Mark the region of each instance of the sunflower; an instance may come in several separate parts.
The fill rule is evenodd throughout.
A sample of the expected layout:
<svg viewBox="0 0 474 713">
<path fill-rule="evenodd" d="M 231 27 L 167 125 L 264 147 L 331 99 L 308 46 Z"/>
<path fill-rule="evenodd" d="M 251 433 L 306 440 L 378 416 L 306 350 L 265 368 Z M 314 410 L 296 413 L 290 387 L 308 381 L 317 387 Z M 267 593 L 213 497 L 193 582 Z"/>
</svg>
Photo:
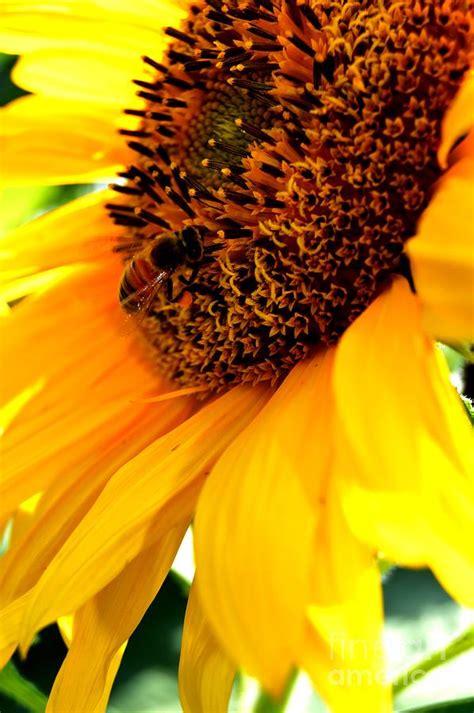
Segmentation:
<svg viewBox="0 0 474 713">
<path fill-rule="evenodd" d="M 2 109 L 4 182 L 15 185 L 112 181 L 111 186 L 87 195 L 16 230 L 4 240 L 4 473 L 1 485 L 2 522 L 14 521 L 12 543 L 1 564 L 2 658 L 6 662 L 18 645 L 25 652 L 37 630 L 71 614 L 69 650 L 52 690 L 47 711 L 103 711 L 127 641 L 162 584 L 189 524 L 194 523 L 196 567 L 185 621 L 180 664 L 180 690 L 185 712 L 226 711 L 235 672 L 241 668 L 257 678 L 271 695 L 278 698 L 294 668 L 306 671 L 332 711 L 391 711 L 381 649 L 382 599 L 377 555 L 410 567 L 429 566 L 452 597 L 474 606 L 473 489 L 469 422 L 433 338 L 459 342 L 472 337 L 472 194 L 474 179 L 471 5 L 463 0 L 392 1 L 202 0 L 169 4 L 164 0 L 56 0 L 4 1 L 0 49 L 20 55 L 12 79 L 30 93 Z"/>
</svg>

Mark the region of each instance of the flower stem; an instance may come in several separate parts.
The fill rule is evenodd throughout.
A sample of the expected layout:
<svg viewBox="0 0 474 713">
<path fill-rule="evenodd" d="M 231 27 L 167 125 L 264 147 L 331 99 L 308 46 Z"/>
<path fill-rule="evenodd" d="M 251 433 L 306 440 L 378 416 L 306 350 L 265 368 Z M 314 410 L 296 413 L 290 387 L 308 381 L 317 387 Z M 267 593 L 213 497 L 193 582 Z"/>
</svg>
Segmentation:
<svg viewBox="0 0 474 713">
<path fill-rule="evenodd" d="M 450 642 L 445 648 L 431 653 L 424 659 L 413 665 L 395 679 L 393 683 L 393 689 L 394 695 L 398 694 L 405 689 L 414 683 L 420 680 L 429 672 L 464 652 L 474 648 L 474 623 L 462 633 Z"/>
</svg>

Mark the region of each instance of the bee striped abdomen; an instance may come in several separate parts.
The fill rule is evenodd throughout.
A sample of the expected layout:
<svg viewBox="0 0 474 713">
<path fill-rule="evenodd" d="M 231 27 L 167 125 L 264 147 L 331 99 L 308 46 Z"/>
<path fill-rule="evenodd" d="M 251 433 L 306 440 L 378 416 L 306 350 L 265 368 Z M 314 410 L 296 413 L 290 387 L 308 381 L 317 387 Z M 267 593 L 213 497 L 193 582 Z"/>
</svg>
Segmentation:
<svg viewBox="0 0 474 713">
<path fill-rule="evenodd" d="M 151 285 L 156 282 L 157 275 L 149 261 L 139 258 L 137 259 L 132 259 L 124 271 L 122 277 L 119 288 L 119 300 L 121 305 L 127 312 L 132 313 L 139 311 L 148 294 Z"/>
</svg>

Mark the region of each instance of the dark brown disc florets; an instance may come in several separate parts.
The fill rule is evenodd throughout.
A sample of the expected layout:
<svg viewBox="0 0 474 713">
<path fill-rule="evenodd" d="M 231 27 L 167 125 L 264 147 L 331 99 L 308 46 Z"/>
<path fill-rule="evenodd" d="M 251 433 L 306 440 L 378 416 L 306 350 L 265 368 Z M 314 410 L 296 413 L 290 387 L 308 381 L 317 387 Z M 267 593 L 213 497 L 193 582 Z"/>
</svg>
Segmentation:
<svg viewBox="0 0 474 713">
<path fill-rule="evenodd" d="M 150 81 L 137 81 L 146 108 L 126 111 L 142 118 L 139 130 L 125 131 L 137 160 L 122 175 L 127 181 L 116 186 L 124 201 L 109 207 L 116 222 L 129 227 L 117 248 L 128 262 L 145 253 L 160 234 L 195 226 L 202 238 L 202 259 L 190 285 L 187 264 L 173 272 L 174 295 L 187 296 L 172 302 L 164 291 L 158 291 L 140 325 L 161 369 L 183 386 L 204 385 L 217 390 L 234 383 L 277 380 L 317 343 L 333 343 L 374 298 L 392 272 L 402 269 L 403 244 L 413 233 L 439 173 L 436 160 L 442 118 L 469 67 L 472 5 L 464 0 L 379 0 L 309 0 L 205 1 L 192 6 L 187 20 L 179 30 L 167 29 L 172 41 L 164 59 L 143 58 L 150 70 Z"/>
</svg>

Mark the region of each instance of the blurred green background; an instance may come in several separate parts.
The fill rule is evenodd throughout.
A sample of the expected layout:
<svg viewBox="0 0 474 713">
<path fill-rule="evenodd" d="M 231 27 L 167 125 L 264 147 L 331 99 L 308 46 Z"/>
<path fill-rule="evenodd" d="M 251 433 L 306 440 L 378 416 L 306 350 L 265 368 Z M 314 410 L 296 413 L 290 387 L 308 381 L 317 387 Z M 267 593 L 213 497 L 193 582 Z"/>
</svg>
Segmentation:
<svg viewBox="0 0 474 713">
<path fill-rule="evenodd" d="M 130 641 L 112 692 L 108 713 L 177 713 L 180 709 L 177 691 L 177 672 L 182 625 L 186 602 L 186 586 L 181 578 L 171 574 Z M 474 621 L 473 612 L 461 609 L 448 597 L 429 573 L 394 569 L 386 575 L 384 588 L 387 621 L 386 641 L 391 671 L 394 675 L 443 646 Z M 40 633 L 25 660 L 16 657 L 0 674 L 0 713 L 39 713 L 45 709 L 47 695 L 67 650 L 56 627 L 50 627 Z M 445 713 L 474 713 L 474 653 L 471 649 L 428 674 L 423 680 L 407 688 L 396 699 L 396 711 L 441 711 Z M 0 235 L 28 220 L 90 190 L 90 186 L 37 187 L 1 191 Z M 251 681 L 241 679 L 237 684 L 231 707 L 237 713 L 248 713 L 252 710 L 269 713 L 282 709 L 256 693 Z M 290 713 L 316 713 L 326 709 L 312 692 L 306 680 L 302 677 L 296 683 L 284 709 Z M 0 104 L 4 104 L 23 94 L 8 79 L 15 60 L 12 56 L 0 56 Z M 455 352 L 448 351 L 450 363 L 458 384 L 463 382 L 466 390 L 472 394 L 472 374 Z"/>
</svg>

